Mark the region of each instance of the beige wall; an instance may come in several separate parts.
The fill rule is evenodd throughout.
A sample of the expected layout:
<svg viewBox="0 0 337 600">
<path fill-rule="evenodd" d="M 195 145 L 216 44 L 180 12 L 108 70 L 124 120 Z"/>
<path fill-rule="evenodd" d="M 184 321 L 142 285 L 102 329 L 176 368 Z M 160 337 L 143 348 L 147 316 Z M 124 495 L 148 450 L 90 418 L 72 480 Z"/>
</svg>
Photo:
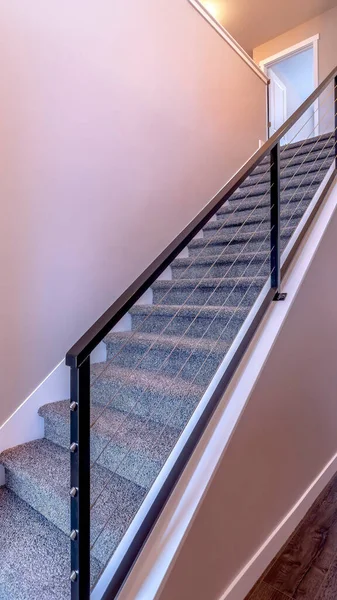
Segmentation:
<svg viewBox="0 0 337 600">
<path fill-rule="evenodd" d="M 337 351 L 337 279 L 331 276 L 335 269 L 337 225 L 336 210 L 296 297 L 227 449 L 169 576 L 159 597 L 164 600 L 192 598 L 196 600 L 218 600 L 223 592 L 297 502 L 337 451 L 337 403 L 336 399 L 337 379 L 336 361 Z M 337 195 L 336 185 L 333 194 Z"/>
<path fill-rule="evenodd" d="M 310 19 L 337 5 L 336 0 L 283 0 L 278 2 L 274 0 L 272 3 L 268 0 L 201 0 L 223 25 L 244 48 L 252 56 L 253 48 Z"/>
<path fill-rule="evenodd" d="M 0 321 L 0 379 L 1 383 L 0 424 L 4 421 L 61 359 L 68 348 L 179 232 L 254 151 L 265 134 L 265 85 L 185 0 L 131 0 L 127 2 L 50 0 L 40 3 L 0 0 L 1 73 L 0 134 L 1 144 L 0 173 L 0 258 L 1 280 Z"/>
</svg>

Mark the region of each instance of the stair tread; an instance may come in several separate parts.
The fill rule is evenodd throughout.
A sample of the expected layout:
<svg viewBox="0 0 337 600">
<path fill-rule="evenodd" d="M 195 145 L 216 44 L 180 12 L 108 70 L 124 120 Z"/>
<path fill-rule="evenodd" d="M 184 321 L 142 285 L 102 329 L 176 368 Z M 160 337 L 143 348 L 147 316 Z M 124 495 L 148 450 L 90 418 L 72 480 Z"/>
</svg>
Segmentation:
<svg viewBox="0 0 337 600">
<path fill-rule="evenodd" d="M 157 393 L 161 393 L 165 390 L 170 389 L 172 394 L 175 393 L 182 397 L 186 395 L 200 397 L 202 389 L 199 385 L 195 384 L 191 385 L 180 379 L 176 379 L 172 382 L 172 377 L 164 374 L 133 368 L 123 367 L 116 365 L 111 361 L 107 363 L 98 363 L 91 366 L 93 384 L 98 378 L 126 386 L 129 385 L 135 385 L 140 389 L 149 389 Z M 158 336 L 147 334 L 140 335 L 142 342 L 152 343 Z M 124 341 L 123 334 L 108 334 L 108 340 L 110 335 L 116 335 Z M 174 338 L 172 342 L 180 340 L 178 338 Z"/>
<path fill-rule="evenodd" d="M 0 492 L 0 513 L 1 517 L 0 538 L 0 596 L 1 600 L 31 600 L 35 599 L 44 600 L 70 600 L 70 583 L 68 575 L 70 571 L 70 549 L 69 538 L 61 531 L 7 488 L 1 487 Z M 92 556 L 91 565 L 92 582 L 96 579 L 101 569 L 101 564 Z"/>
<path fill-rule="evenodd" d="M 217 316 L 230 316 L 234 313 L 244 316 L 248 315 L 248 310 L 246 307 L 224 306 L 209 306 L 191 305 L 189 304 L 185 306 L 177 305 L 164 305 L 158 304 L 156 305 L 135 305 L 130 311 L 130 315 L 142 315 L 146 316 L 149 315 L 172 316 L 187 316 L 207 318 L 211 319 Z"/>
<path fill-rule="evenodd" d="M 269 219 L 269 212 L 270 208 L 266 206 L 267 207 L 257 208 L 253 212 L 249 210 L 245 211 L 244 210 L 236 212 L 219 215 L 216 221 L 211 221 L 204 226 L 203 231 L 212 231 L 244 225 L 246 226 L 253 223 L 258 224 L 265 219 L 264 223 L 261 223 L 266 230 L 270 226 Z M 302 216 L 308 204 L 309 200 L 307 202 L 303 202 L 300 206 L 294 206 L 292 205 L 281 208 L 281 221 L 285 220 L 289 217 L 297 218 Z"/>
<path fill-rule="evenodd" d="M 217 287 L 233 288 L 238 286 L 247 287 L 251 285 L 263 285 L 266 281 L 265 277 L 255 276 L 257 277 L 242 276 L 244 277 L 226 277 L 225 279 L 219 278 L 208 278 L 203 280 L 190 278 L 186 279 L 181 278 L 176 280 L 160 280 L 155 282 L 152 286 L 153 289 L 164 290 L 170 289 L 189 288 L 193 289 L 198 288 L 202 288 L 213 289 Z"/>
<path fill-rule="evenodd" d="M 239 260 L 243 262 L 248 262 L 253 258 L 262 262 L 269 256 L 269 251 L 261 251 L 259 252 L 248 252 L 238 256 L 238 253 L 233 252 L 220 256 L 217 254 L 197 257 L 177 258 L 173 261 L 172 265 L 182 267 L 186 266 L 186 268 L 193 264 L 194 265 L 206 265 L 204 266 L 212 265 L 215 263 L 232 264 L 234 261 Z"/>
<path fill-rule="evenodd" d="M 152 370 L 139 367 L 135 368 L 137 361 L 130 367 L 116 365 L 113 359 L 106 363 L 93 365 L 91 395 L 93 403 L 127 412 L 131 411 L 135 414 L 152 420 L 165 425 L 169 422 L 173 428 L 181 429 L 185 425 L 203 394 L 206 385 L 188 381 L 178 374 L 168 375 L 162 368 L 161 364 L 155 366 Z M 227 346 L 222 346 L 222 352 L 226 352 Z M 205 352 L 209 353 L 209 347 Z"/>
<path fill-rule="evenodd" d="M 101 404 L 91 403 L 91 461 L 135 483 L 143 488 L 148 488 L 156 477 L 180 435 L 182 426 L 179 428 L 172 426 L 173 413 L 168 413 L 164 423 L 152 419 L 151 410 L 149 416 L 141 416 L 136 413 L 137 406 L 127 412 L 116 409 L 109 405 L 105 406 Z M 44 418 L 45 426 L 45 437 L 52 442 L 65 448 L 69 447 L 69 401 L 62 401 L 45 405 L 39 410 L 39 414 Z M 161 402 L 161 397 L 158 392 L 157 403 Z"/>
<path fill-rule="evenodd" d="M 289 162 L 289 158 L 285 158 L 281 159 L 281 180 L 287 181 L 296 173 L 308 172 L 313 172 L 313 170 L 318 170 L 323 164 L 327 164 L 326 169 L 328 169 L 329 156 L 333 146 L 329 146 L 323 150 L 315 150 L 304 158 L 303 155 L 297 157 L 299 161 Z M 263 172 L 258 166 L 239 187 L 241 188 L 248 187 L 264 176 L 266 181 L 270 180 L 269 170 L 268 169 L 269 165 L 265 165 L 266 167 Z"/>
<path fill-rule="evenodd" d="M 266 201 L 270 202 L 269 187 L 258 187 L 252 186 L 253 189 L 249 192 L 245 190 L 242 194 L 239 188 L 229 199 L 227 205 L 228 207 L 236 205 L 233 203 L 240 204 L 247 200 L 255 201 L 255 206 L 265 206 L 261 201 Z M 296 202 L 300 199 L 315 193 L 315 190 L 319 187 L 320 181 L 315 180 L 307 185 L 303 185 L 299 187 L 289 188 L 285 190 L 281 190 L 281 205 L 290 201 Z"/>
<path fill-rule="evenodd" d="M 332 160 L 332 147 L 328 151 L 327 155 L 319 156 L 319 152 L 315 159 L 312 162 L 303 160 L 300 164 L 291 165 L 291 161 L 288 166 L 281 166 L 280 185 L 282 191 L 286 188 L 291 189 L 298 186 L 303 180 L 305 177 L 305 186 L 311 185 L 307 182 L 316 176 L 324 177 L 325 173 L 330 168 L 329 159 L 330 155 Z M 260 179 L 261 175 L 252 173 L 240 186 L 238 189 L 242 190 L 246 190 L 257 185 L 267 185 L 270 181 L 270 176 L 268 170 L 267 170 L 264 177 Z"/>
<path fill-rule="evenodd" d="M 326 169 L 321 168 L 316 170 L 307 168 L 303 173 L 298 173 L 287 179 L 283 178 L 280 179 L 280 185 L 281 193 L 288 190 L 290 191 L 299 187 L 304 190 L 314 184 L 314 182 L 319 182 L 324 178 L 325 172 L 329 168 L 328 164 Z M 248 186 L 240 186 L 234 193 L 232 197 L 236 199 L 249 194 L 250 197 L 258 196 L 270 189 L 270 182 L 255 182 Z"/>
<path fill-rule="evenodd" d="M 331 138 L 332 132 L 326 132 L 328 133 L 319 134 L 318 136 L 314 136 L 295 142 L 290 141 L 290 142 L 285 144 L 281 146 L 281 152 L 285 150 L 290 148 L 293 150 L 309 145 L 314 145 L 317 141 L 319 144 L 319 142 L 323 143 L 323 142 L 328 140 Z M 331 140 L 331 144 L 333 143 Z"/>
<path fill-rule="evenodd" d="M 69 451 L 45 439 L 41 439 L 18 446 L 2 453 L 0 460 L 6 471 L 6 483 L 20 498 L 37 510 L 63 532 L 69 535 L 69 489 L 70 455 Z M 96 465 L 91 470 L 91 503 L 103 492 L 91 513 L 92 544 L 100 534 L 104 530 L 98 541 L 92 548 L 92 553 L 95 558 L 105 563 L 115 548 L 135 512 L 140 505 L 145 495 L 144 489 L 118 475 L 112 473 L 100 466 Z M 105 490 L 103 491 L 106 482 L 109 482 Z"/>
<path fill-rule="evenodd" d="M 216 244 L 224 243 L 228 243 L 237 244 L 241 242 L 246 242 L 260 240 L 266 238 L 267 234 L 267 230 L 261 228 L 257 231 L 253 232 L 245 232 L 241 231 L 237 233 L 231 231 L 225 230 L 219 233 L 213 238 L 196 238 L 191 241 L 188 245 L 189 248 L 199 248 Z M 287 227 L 283 227 L 281 234 L 284 236 L 290 235 L 293 231 L 293 227 L 289 226 Z"/>
<path fill-rule="evenodd" d="M 193 338 L 168 335 L 162 335 L 138 332 L 112 332 L 107 335 L 105 339 L 106 343 L 116 340 L 123 342 L 140 345 L 146 347 L 153 344 L 169 350 L 173 347 L 177 349 L 193 350 L 197 347 L 201 350 L 208 351 L 213 349 L 214 341 L 205 338 L 200 340 L 197 340 Z M 221 353 L 228 348 L 228 344 L 225 342 L 221 342 L 214 351 Z"/>
<path fill-rule="evenodd" d="M 247 198 L 239 199 L 232 196 L 216 213 L 219 216 L 225 213 L 230 215 L 232 210 L 236 212 L 240 210 L 247 210 L 251 208 L 262 208 L 270 206 L 270 199 L 268 195 L 263 193 L 258 196 L 247 196 Z M 301 188 L 295 192 L 292 190 L 281 191 L 281 211 L 283 206 L 289 204 L 293 205 L 298 202 L 300 203 L 306 199 L 311 200 L 320 185 L 315 184 L 305 189 Z"/>
<path fill-rule="evenodd" d="M 321 145 L 314 146 L 309 153 L 307 148 L 302 147 L 300 152 L 296 147 L 292 153 L 289 149 L 282 154 L 282 146 L 281 149 L 280 160 L 281 170 L 285 173 L 284 169 L 299 166 L 304 163 L 306 165 L 314 163 L 315 161 L 324 160 L 330 153 L 333 146 L 331 140 L 326 144 L 327 140 L 323 140 Z M 249 177 L 255 176 L 263 172 L 267 172 L 270 166 L 270 161 L 269 157 L 264 158 L 260 164 L 255 167 Z"/>
</svg>

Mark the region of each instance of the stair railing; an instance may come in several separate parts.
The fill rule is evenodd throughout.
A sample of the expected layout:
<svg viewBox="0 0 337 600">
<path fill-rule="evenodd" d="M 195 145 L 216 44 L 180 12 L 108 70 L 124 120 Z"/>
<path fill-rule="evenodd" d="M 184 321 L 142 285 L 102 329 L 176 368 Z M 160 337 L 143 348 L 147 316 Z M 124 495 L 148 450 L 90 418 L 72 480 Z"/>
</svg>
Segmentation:
<svg viewBox="0 0 337 600">
<path fill-rule="evenodd" d="M 198 233 L 233 195 L 265 158 L 270 157 L 270 186 L 268 191 L 270 206 L 270 274 L 268 288 L 256 312 L 207 404 L 195 423 L 187 441 L 181 448 L 173 466 L 156 493 L 151 496 L 131 539 L 125 544 L 103 596 L 110 599 L 116 597 L 141 549 L 189 459 L 265 313 L 271 302 L 282 300 L 285 295 L 281 290 L 281 283 L 287 269 L 302 239 L 319 208 L 336 173 L 337 163 L 337 68 L 335 68 L 291 117 L 284 124 L 247 162 L 192 221 L 74 345 L 66 354 L 66 364 L 71 368 L 70 415 L 70 455 L 71 459 L 70 490 L 71 522 L 70 528 L 71 550 L 71 600 L 89 600 L 91 592 L 90 567 L 91 544 L 90 531 L 91 506 L 90 499 L 90 435 L 91 431 L 90 354 L 95 349 Z M 332 81 L 334 85 L 334 129 L 317 158 L 327 155 L 327 160 L 332 155 L 334 166 L 329 179 L 321 193 L 319 199 L 292 246 L 291 250 L 281 267 L 281 179 L 282 171 L 281 162 L 286 160 L 286 148 L 281 151 L 280 142 L 325 90 Z M 303 150 L 302 145 L 296 153 L 299 161 Z M 333 142 L 332 153 L 330 149 L 331 138 Z M 291 196 L 286 206 L 291 204 Z M 296 171 L 296 163 L 292 168 Z"/>
</svg>

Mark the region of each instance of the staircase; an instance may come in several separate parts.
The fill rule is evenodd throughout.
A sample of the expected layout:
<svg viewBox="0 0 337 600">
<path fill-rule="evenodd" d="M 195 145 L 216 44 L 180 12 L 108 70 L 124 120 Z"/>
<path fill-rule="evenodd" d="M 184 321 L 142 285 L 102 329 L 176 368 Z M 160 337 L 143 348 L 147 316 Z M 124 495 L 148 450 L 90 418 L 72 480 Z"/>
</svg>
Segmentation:
<svg viewBox="0 0 337 600">
<path fill-rule="evenodd" d="M 188 244 L 188 254 L 175 258 L 170 268 L 171 279 L 159 279 L 152 285 L 152 304 L 137 304 L 131 310 L 131 331 L 111 332 L 106 336 L 107 362 L 91 365 L 91 505 L 91 578 L 93 586 L 111 556 L 223 359 L 270 274 L 270 183 L 269 163 L 266 158 L 244 182 L 231 198 L 203 228 L 202 233 Z M 40 407 L 39 414 L 45 424 L 45 437 L 4 452 L 0 460 L 5 469 L 6 485 L 0 489 L 0 600 L 68 600 L 70 596 L 69 566 L 70 562 L 69 441 L 69 399 Z M 332 133 L 287 146 L 281 153 L 281 247 L 285 248 L 334 159 L 334 138 Z"/>
</svg>

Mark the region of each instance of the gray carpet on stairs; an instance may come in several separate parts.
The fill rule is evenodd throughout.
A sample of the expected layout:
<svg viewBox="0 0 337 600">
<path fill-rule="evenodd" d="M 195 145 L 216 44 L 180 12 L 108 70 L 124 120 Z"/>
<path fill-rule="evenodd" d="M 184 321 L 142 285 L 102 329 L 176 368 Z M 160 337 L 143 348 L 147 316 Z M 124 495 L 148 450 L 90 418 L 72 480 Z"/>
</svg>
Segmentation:
<svg viewBox="0 0 337 600">
<path fill-rule="evenodd" d="M 107 362 L 91 365 L 91 456 L 92 462 L 91 577 L 93 585 L 115 549 L 201 398 L 269 276 L 269 166 L 266 158 L 203 229 L 203 236 L 190 241 L 188 258 L 176 258 L 171 265 L 172 281 L 161 280 L 152 284 L 153 305 L 135 305 L 131 310 L 131 331 L 109 333 L 106 338 Z M 6 451 L 0 456 L 0 463 L 5 467 L 6 485 L 0 489 L 0 600 L 70 600 L 69 485 L 69 400 L 45 404 L 38 411 L 44 421 L 46 437 Z M 330 133 L 284 148 L 281 154 L 281 231 L 282 249 L 286 246 L 333 161 L 333 141 Z"/>
</svg>

